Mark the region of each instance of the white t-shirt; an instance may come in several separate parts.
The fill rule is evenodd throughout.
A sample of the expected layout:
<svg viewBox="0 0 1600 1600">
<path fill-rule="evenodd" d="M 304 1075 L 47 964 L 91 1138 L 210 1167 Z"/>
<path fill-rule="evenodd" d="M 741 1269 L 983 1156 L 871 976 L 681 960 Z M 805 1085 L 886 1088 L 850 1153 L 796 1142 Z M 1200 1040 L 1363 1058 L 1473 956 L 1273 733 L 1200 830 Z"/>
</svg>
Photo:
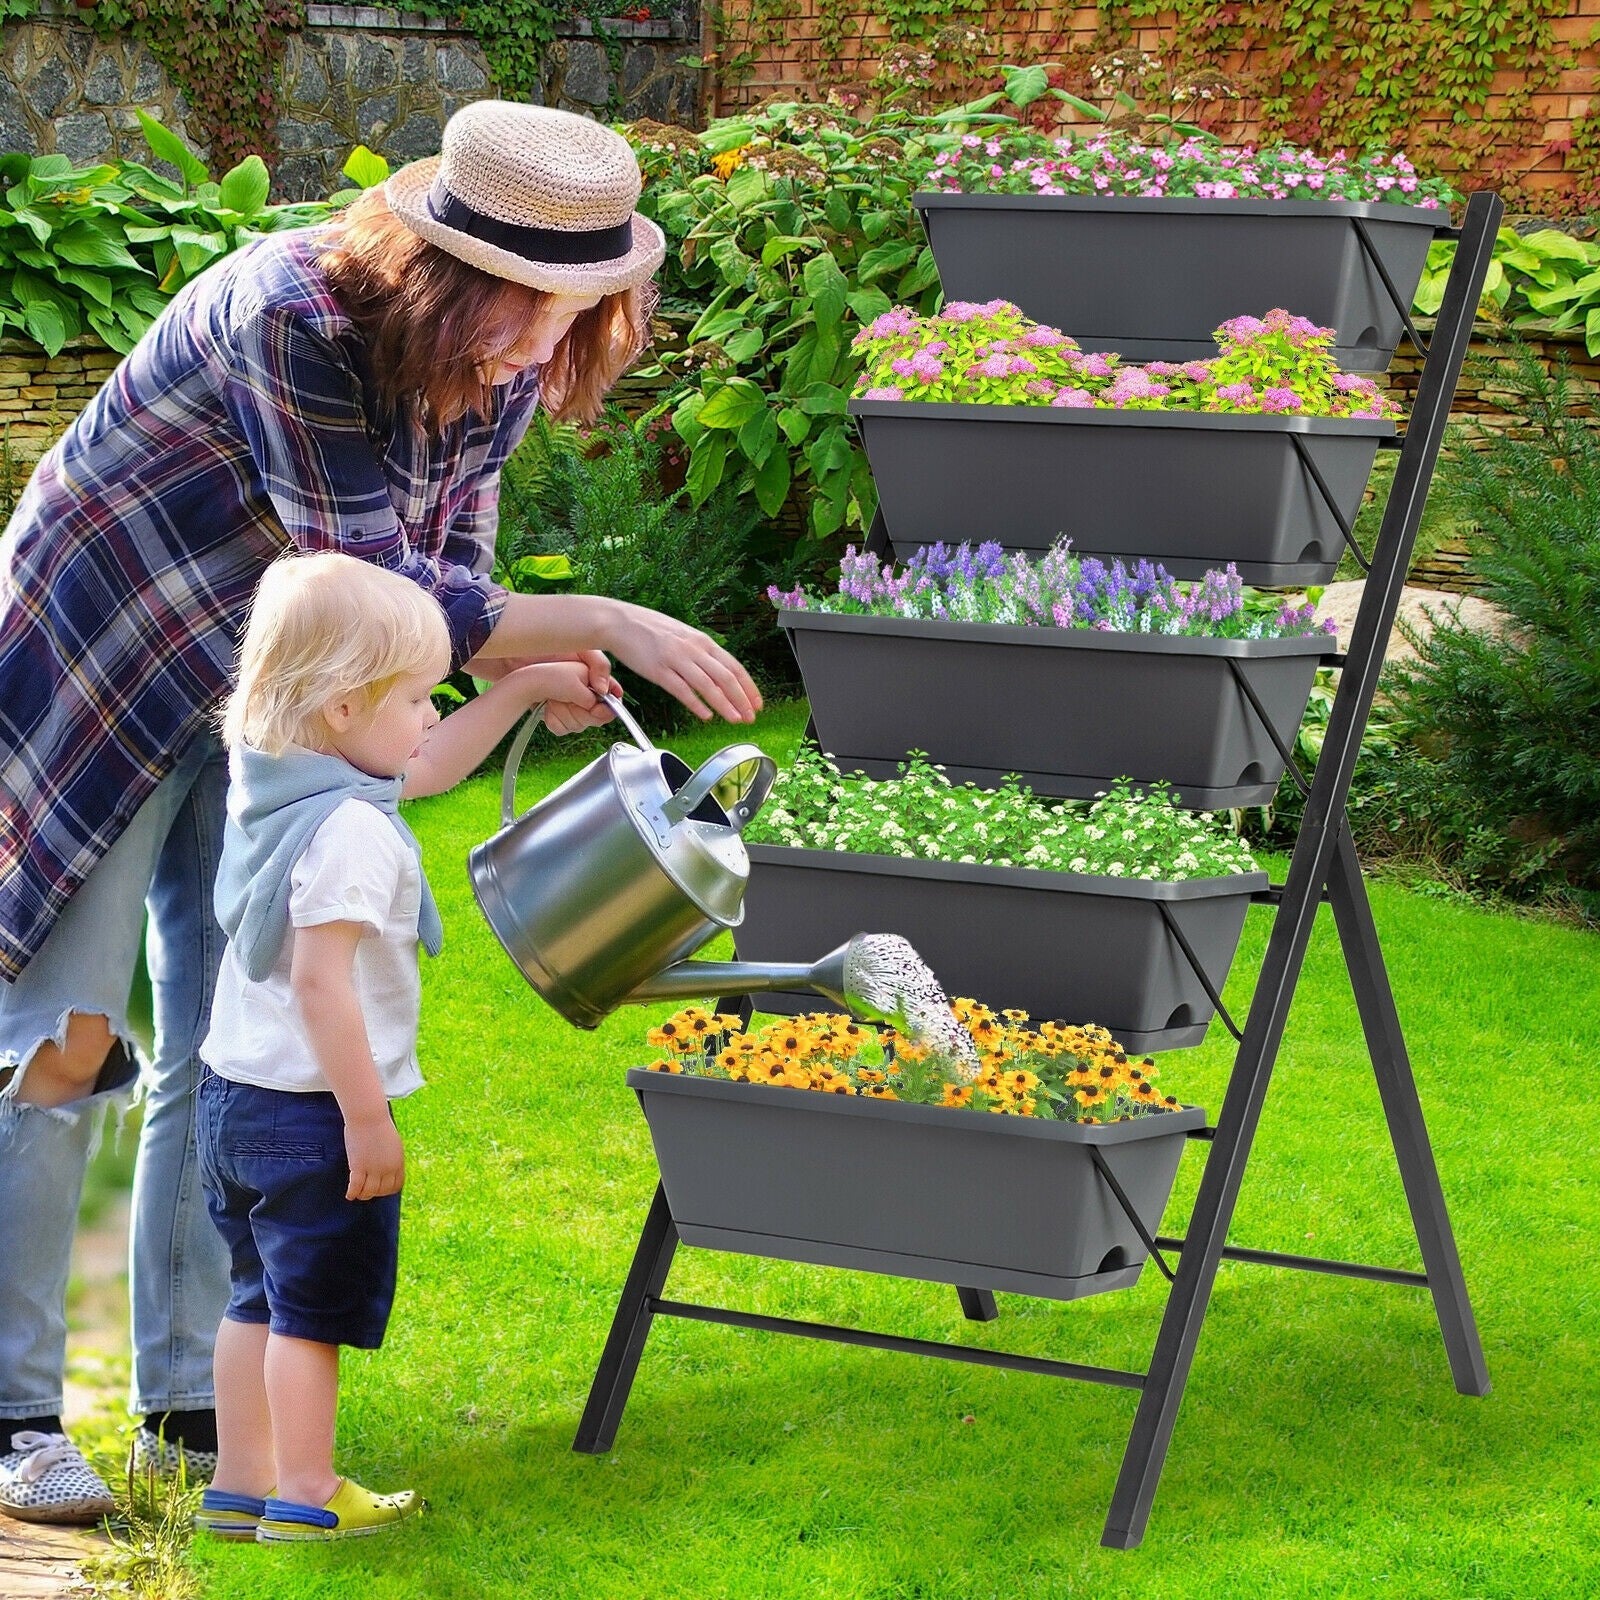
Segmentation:
<svg viewBox="0 0 1600 1600">
<path fill-rule="evenodd" d="M 423 1085 L 416 1054 L 420 996 L 418 961 L 421 872 L 415 855 L 382 811 L 361 799 L 345 799 L 318 829 L 291 873 L 288 931 L 271 972 L 259 983 L 248 979 L 229 941 L 222 957 L 209 1030 L 200 1048 L 201 1058 L 220 1076 L 238 1082 L 293 1092 L 328 1091 L 289 983 L 296 928 L 345 920 L 365 926 L 354 959 L 353 982 L 382 1086 L 389 1099 L 405 1097 Z"/>
</svg>

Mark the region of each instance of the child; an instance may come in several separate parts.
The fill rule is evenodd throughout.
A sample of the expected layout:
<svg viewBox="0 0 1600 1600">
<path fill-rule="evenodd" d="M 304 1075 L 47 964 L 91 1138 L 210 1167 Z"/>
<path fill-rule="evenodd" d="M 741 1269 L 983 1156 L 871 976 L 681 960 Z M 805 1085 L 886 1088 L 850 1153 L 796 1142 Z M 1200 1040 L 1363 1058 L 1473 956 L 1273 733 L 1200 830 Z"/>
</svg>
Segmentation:
<svg viewBox="0 0 1600 1600">
<path fill-rule="evenodd" d="M 439 604 L 412 580 L 340 553 L 283 558 L 261 579 L 241 648 L 239 685 L 227 705 L 222 735 L 230 750 L 228 817 L 216 894 L 217 917 L 228 936 L 203 1058 L 209 1068 L 199 1088 L 198 1135 L 207 1204 L 231 1254 L 231 1297 L 218 1334 L 215 1359 L 219 1461 L 196 1524 L 221 1536 L 269 1541 L 322 1540 L 381 1531 L 422 1509 L 413 1490 L 377 1495 L 333 1470 L 339 1346 L 379 1347 L 394 1293 L 404 1152 L 388 1103 L 422 1086 L 415 1053 L 419 1008 L 418 941 L 437 954 L 441 927 L 412 836 L 396 811 L 398 798 L 443 792 L 473 770 L 522 712 L 541 700 L 582 708 L 610 687 L 593 658 L 518 667 L 442 723 L 429 693 L 447 670 L 451 643 Z"/>
</svg>

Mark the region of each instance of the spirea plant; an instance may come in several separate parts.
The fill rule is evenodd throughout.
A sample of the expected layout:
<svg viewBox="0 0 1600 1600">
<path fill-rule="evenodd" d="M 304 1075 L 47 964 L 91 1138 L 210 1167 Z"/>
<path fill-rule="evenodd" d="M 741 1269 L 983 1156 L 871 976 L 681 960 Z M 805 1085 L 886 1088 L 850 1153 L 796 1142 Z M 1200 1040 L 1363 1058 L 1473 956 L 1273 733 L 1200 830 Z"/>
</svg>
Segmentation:
<svg viewBox="0 0 1600 1600">
<path fill-rule="evenodd" d="M 1050 406 L 1064 408 L 1301 414 L 1331 417 L 1393 418 L 1401 412 L 1371 378 L 1339 371 L 1332 356 L 1334 331 L 1277 307 L 1261 318 L 1239 315 L 1216 329 L 1217 357 L 1186 362 L 1125 363 L 1116 353 L 1084 352 L 1070 336 L 1026 317 L 1013 303 L 998 299 L 983 303 L 955 301 L 927 317 L 899 305 L 875 317 L 855 336 L 851 347 L 863 361 L 855 395 L 866 400 Z"/>
<path fill-rule="evenodd" d="M 1043 800 L 1014 777 L 993 790 L 952 783 L 942 769 L 914 752 L 893 780 L 840 774 L 813 745 L 805 745 L 780 775 L 767 802 L 744 834 L 749 842 L 1122 878 L 1173 881 L 1243 874 L 1259 870 L 1247 846 L 1213 815 L 1183 810 L 1164 784 L 1141 792 L 1122 779 L 1094 802 Z"/>
<path fill-rule="evenodd" d="M 1069 538 L 1061 538 L 1039 559 L 1019 552 L 1007 556 L 999 543 L 923 546 L 898 568 L 850 545 L 844 554 L 836 594 L 813 595 L 801 586 L 789 592 L 770 586 L 767 595 L 778 608 L 828 613 L 1242 639 L 1277 638 L 1336 633 L 1336 623 L 1316 621 L 1314 602 L 1296 606 L 1278 596 L 1247 590 L 1234 565 L 1210 571 L 1198 582 L 1180 583 L 1162 566 L 1143 558 L 1133 567 L 1074 554 Z"/>
</svg>

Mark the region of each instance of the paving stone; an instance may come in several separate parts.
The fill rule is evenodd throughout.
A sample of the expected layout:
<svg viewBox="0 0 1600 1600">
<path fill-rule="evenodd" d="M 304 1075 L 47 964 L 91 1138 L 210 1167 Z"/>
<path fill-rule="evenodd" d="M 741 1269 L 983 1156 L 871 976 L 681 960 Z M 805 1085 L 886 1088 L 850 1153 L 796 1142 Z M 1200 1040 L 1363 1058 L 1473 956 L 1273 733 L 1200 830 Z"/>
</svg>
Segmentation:
<svg viewBox="0 0 1600 1600">
<path fill-rule="evenodd" d="M 568 43 L 566 54 L 566 68 L 562 81 L 562 92 L 567 98 L 596 106 L 603 106 L 608 102 L 612 89 L 612 81 L 604 51 L 597 43 L 576 38 Z"/>
<path fill-rule="evenodd" d="M 94 105 L 118 105 L 125 99 L 125 86 L 121 63 L 113 54 L 103 53 L 94 63 L 85 78 L 83 98 L 86 103 Z"/>
<path fill-rule="evenodd" d="M 399 71 L 394 57 L 385 43 L 364 35 L 357 43 L 355 65 L 350 74 L 350 84 L 357 92 L 367 93 L 393 85 L 399 80 Z"/>
<path fill-rule="evenodd" d="M 77 113 L 57 119 L 55 123 L 55 142 L 57 151 L 66 155 L 78 165 L 96 164 L 112 150 L 112 138 L 109 122 L 103 114 L 97 113 Z"/>
<path fill-rule="evenodd" d="M 71 90 L 71 81 L 65 65 L 57 59 L 46 59 L 27 82 L 23 91 L 29 107 L 40 116 L 52 118 L 65 102 Z"/>
<path fill-rule="evenodd" d="M 361 103 L 357 112 L 357 129 L 361 142 L 371 147 L 393 123 L 398 113 L 398 99 L 394 93 L 373 96 Z"/>
</svg>

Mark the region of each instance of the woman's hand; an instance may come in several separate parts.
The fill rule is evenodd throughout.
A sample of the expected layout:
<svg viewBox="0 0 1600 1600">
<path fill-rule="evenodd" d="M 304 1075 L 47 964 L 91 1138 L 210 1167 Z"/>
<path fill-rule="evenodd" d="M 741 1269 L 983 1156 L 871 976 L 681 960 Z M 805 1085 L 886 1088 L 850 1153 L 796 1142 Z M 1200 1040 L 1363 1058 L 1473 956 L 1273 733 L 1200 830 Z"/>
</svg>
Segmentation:
<svg viewBox="0 0 1600 1600">
<path fill-rule="evenodd" d="M 705 633 L 660 612 L 625 602 L 612 602 L 618 612 L 604 642 L 621 662 L 674 695 L 703 721 L 717 714 L 732 722 L 752 722 L 764 702 L 744 666 Z"/>
</svg>

